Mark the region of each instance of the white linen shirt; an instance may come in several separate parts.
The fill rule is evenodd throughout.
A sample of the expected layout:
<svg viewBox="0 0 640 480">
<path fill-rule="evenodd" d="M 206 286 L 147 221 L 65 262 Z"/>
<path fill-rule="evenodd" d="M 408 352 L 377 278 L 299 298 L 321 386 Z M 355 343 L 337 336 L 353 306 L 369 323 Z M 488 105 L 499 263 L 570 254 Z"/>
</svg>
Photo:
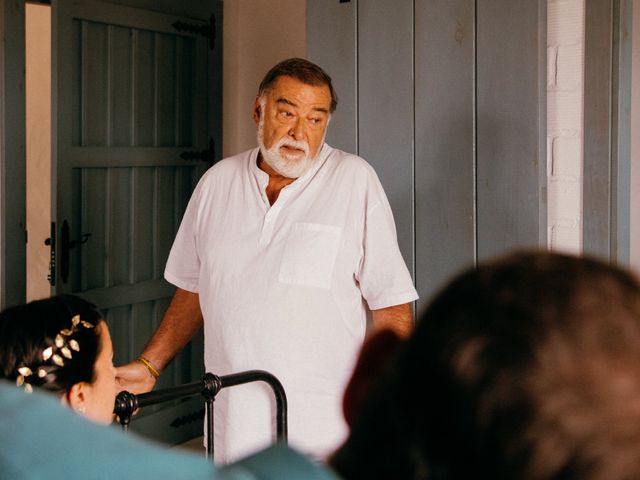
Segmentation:
<svg viewBox="0 0 640 480">
<path fill-rule="evenodd" d="M 206 172 L 193 192 L 167 262 L 164 278 L 183 290 L 198 293 L 204 320 L 206 370 L 220 376 L 258 368 L 269 372 L 281 380 L 288 398 L 289 441 L 293 446 L 318 458 L 324 458 L 344 440 L 347 432 L 341 409 L 342 395 L 364 337 L 366 325 L 366 307 L 373 310 L 414 301 L 418 296 L 398 247 L 392 212 L 382 187 L 372 167 L 362 159 L 324 144 L 310 171 L 282 189 L 276 202 L 271 207 L 266 194 L 269 176 L 257 166 L 258 148 L 222 160 Z M 214 412 L 216 461 L 226 463 L 268 445 L 275 437 L 275 402 L 269 388 L 261 382 L 223 389 L 216 398 Z"/>
</svg>

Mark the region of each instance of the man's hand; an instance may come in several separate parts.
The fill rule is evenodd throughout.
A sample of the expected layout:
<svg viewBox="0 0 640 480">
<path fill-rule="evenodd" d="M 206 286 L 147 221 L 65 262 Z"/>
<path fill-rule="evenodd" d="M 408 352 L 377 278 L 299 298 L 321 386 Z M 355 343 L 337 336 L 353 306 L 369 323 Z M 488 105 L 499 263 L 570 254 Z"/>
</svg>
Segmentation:
<svg viewBox="0 0 640 480">
<path fill-rule="evenodd" d="M 135 394 L 139 394 L 149 392 L 155 387 L 156 379 L 143 364 L 137 361 L 134 361 L 130 363 L 116 368 L 116 380 L 119 392 L 125 390 Z"/>
<path fill-rule="evenodd" d="M 202 315 L 200 310 L 198 294 L 190 292 L 177 288 L 173 298 L 158 328 L 142 353 L 145 358 L 149 360 L 157 371 L 161 373 L 175 356 L 189 341 L 198 329 L 202 327 L 203 323 Z M 126 390 L 134 394 L 146 393 L 154 388 L 156 380 L 147 367 L 139 361 L 136 360 L 128 364 L 116 368 L 116 380 L 120 390 Z"/>
</svg>

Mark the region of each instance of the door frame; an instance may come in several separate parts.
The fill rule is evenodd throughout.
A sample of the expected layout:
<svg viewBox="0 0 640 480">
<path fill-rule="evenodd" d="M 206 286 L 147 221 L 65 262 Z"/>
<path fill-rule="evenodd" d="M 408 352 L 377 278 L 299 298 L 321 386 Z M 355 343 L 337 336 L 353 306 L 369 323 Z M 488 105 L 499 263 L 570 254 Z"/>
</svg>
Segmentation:
<svg viewBox="0 0 640 480">
<path fill-rule="evenodd" d="M 600 2 L 585 2 L 584 146 L 583 195 L 583 252 L 605 258 L 613 263 L 628 265 L 630 260 L 631 144 L 631 88 L 633 0 L 604 0 Z"/>
<path fill-rule="evenodd" d="M 23 0 L 0 0 L 0 34 L 4 41 L 0 50 L 0 308 L 23 303 L 26 297 L 26 169 L 25 144 L 26 117 L 25 108 L 25 4 Z"/>
</svg>

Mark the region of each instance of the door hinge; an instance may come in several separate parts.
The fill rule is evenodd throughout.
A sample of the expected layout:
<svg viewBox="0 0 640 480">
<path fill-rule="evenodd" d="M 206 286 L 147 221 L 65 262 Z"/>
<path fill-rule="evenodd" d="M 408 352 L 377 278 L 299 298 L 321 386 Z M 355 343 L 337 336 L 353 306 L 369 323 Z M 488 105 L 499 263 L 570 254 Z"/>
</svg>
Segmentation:
<svg viewBox="0 0 640 480">
<path fill-rule="evenodd" d="M 200 151 L 186 151 L 181 153 L 180 156 L 183 160 L 199 160 L 207 162 L 211 167 L 215 162 L 215 141 L 210 137 L 208 148 L 204 150 Z"/>
<path fill-rule="evenodd" d="M 209 24 L 193 24 L 180 21 L 176 21 L 171 25 L 179 32 L 185 32 L 194 34 L 204 36 L 209 40 L 209 48 L 213 51 L 215 47 L 216 31 L 216 19 L 214 14 L 210 15 Z"/>
</svg>

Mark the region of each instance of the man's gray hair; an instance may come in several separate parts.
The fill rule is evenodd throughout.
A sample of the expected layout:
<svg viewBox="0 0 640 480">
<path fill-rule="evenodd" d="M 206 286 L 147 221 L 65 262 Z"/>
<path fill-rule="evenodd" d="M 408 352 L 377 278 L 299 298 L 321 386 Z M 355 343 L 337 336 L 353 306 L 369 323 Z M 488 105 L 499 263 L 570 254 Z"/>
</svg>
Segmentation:
<svg viewBox="0 0 640 480">
<path fill-rule="evenodd" d="M 299 58 L 290 58 L 279 63 L 269 70 L 263 79 L 259 87 L 258 96 L 261 97 L 270 89 L 278 78 L 282 76 L 289 76 L 309 85 L 316 86 L 326 85 L 330 89 L 331 98 L 330 113 L 334 112 L 337 106 L 338 100 L 337 95 L 333 87 L 331 77 L 319 66 L 305 59 Z"/>
</svg>

